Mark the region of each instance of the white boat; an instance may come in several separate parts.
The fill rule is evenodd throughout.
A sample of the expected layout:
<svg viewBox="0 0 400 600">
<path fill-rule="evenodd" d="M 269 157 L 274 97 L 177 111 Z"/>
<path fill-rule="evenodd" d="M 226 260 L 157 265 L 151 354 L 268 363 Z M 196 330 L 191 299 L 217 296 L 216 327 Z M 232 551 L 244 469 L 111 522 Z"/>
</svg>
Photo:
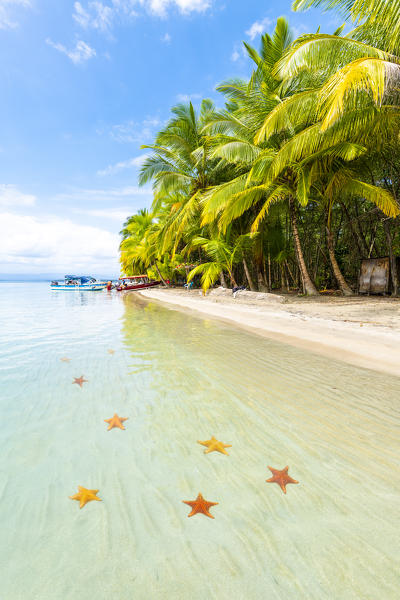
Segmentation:
<svg viewBox="0 0 400 600">
<path fill-rule="evenodd" d="M 96 282 L 95 278 L 88 276 L 84 276 L 66 275 L 63 283 L 56 281 L 51 281 L 51 290 L 56 291 L 98 291 L 102 290 L 106 287 L 106 283 L 102 282 Z"/>
</svg>

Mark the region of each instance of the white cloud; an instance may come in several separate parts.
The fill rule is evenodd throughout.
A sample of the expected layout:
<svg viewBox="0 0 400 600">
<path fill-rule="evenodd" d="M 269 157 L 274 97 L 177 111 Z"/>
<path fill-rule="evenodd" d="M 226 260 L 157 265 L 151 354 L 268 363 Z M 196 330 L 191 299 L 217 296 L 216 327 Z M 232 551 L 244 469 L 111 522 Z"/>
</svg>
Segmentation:
<svg viewBox="0 0 400 600">
<path fill-rule="evenodd" d="M 263 19 L 264 20 L 254 22 L 250 27 L 245 33 L 249 36 L 251 40 L 254 40 L 257 35 L 263 34 L 272 23 L 272 21 L 267 17 Z"/>
<path fill-rule="evenodd" d="M 240 57 L 240 53 L 236 50 L 234 50 L 231 56 L 231 60 L 234 62 L 236 62 Z"/>
<path fill-rule="evenodd" d="M 163 37 L 162 35 L 161 41 L 163 41 L 163 42 L 168 44 L 170 43 L 172 38 L 171 38 L 170 34 L 166 33 Z"/>
<path fill-rule="evenodd" d="M 43 217 L 23 216 L 8 212 L 0 214 L 3 232 L 9 232 L 0 236 L 0 261 L 7 272 L 39 272 L 52 271 L 67 272 L 72 269 L 81 272 L 118 272 L 118 249 L 120 240 L 118 235 L 97 227 L 84 225 L 69 220 L 51 216 Z"/>
<path fill-rule="evenodd" d="M 161 127 L 162 123 L 157 117 L 149 117 L 140 122 L 130 120 L 111 126 L 111 128 L 107 130 L 98 129 L 97 134 L 101 135 L 107 132 L 113 140 L 122 143 L 136 143 L 143 144 L 152 141 L 154 138 L 156 131 Z"/>
<path fill-rule="evenodd" d="M 178 94 L 176 97 L 179 102 L 187 103 L 188 102 L 200 99 L 201 97 L 202 99 L 202 95 L 197 93 L 192 93 L 194 94 Z"/>
<path fill-rule="evenodd" d="M 122 208 L 108 209 L 86 209 L 75 209 L 74 212 L 80 214 L 84 214 L 90 216 L 101 218 L 104 218 L 108 220 L 116 220 L 122 224 L 135 210 L 130 207 Z"/>
<path fill-rule="evenodd" d="M 113 165 L 108 165 L 105 169 L 97 171 L 97 175 L 103 176 L 116 174 L 118 172 L 125 169 L 141 167 L 144 161 L 147 157 L 147 153 L 127 160 L 119 162 Z"/>
<path fill-rule="evenodd" d="M 175 7 L 183 14 L 188 14 L 192 12 L 204 12 L 211 6 L 211 0 L 140 0 L 140 4 L 145 6 L 150 13 L 160 17 L 165 17 L 169 9 Z"/>
<path fill-rule="evenodd" d="M 54 199 L 56 201 L 66 202 L 77 201 L 81 205 L 87 202 L 110 202 L 110 204 L 114 204 L 117 199 L 124 198 L 130 198 L 131 203 L 139 195 L 141 204 L 146 196 L 149 200 L 152 198 L 152 188 L 149 186 L 137 187 L 139 186 L 126 186 L 124 187 L 105 189 L 75 189 L 69 192 L 57 194 Z"/>
<path fill-rule="evenodd" d="M 68 50 L 65 46 L 60 43 L 55 43 L 50 38 L 46 39 L 46 43 L 60 52 L 66 55 L 74 64 L 78 64 L 88 60 L 96 55 L 96 51 L 87 44 L 81 40 L 78 40 L 76 43 L 75 48 Z"/>
<path fill-rule="evenodd" d="M 93 28 L 104 32 L 111 28 L 114 17 L 114 10 L 112 7 L 105 5 L 99 1 L 92 1 L 88 3 L 86 10 L 80 2 L 74 2 L 74 8 L 73 19 L 81 26 L 84 28 Z"/>
<path fill-rule="evenodd" d="M 26 194 L 20 191 L 15 185 L 9 184 L 0 184 L 0 207 L 22 207 L 33 206 L 36 201 L 36 197 L 30 194 Z"/>
<path fill-rule="evenodd" d="M 137 10 L 141 8 L 146 12 L 159 17 L 166 17 L 169 10 L 177 9 L 181 14 L 202 13 L 206 11 L 211 5 L 212 0 L 101 0 L 89 0 L 84 3 L 76 1 L 74 4 L 73 18 L 77 24 L 86 29 L 91 28 L 101 31 L 110 31 L 115 22 L 120 22 L 138 16 Z"/>
<path fill-rule="evenodd" d="M 18 27 L 18 23 L 13 18 L 13 8 L 18 6 L 27 8 L 31 6 L 30 0 L 0 0 L 0 29 L 10 29 Z"/>
</svg>

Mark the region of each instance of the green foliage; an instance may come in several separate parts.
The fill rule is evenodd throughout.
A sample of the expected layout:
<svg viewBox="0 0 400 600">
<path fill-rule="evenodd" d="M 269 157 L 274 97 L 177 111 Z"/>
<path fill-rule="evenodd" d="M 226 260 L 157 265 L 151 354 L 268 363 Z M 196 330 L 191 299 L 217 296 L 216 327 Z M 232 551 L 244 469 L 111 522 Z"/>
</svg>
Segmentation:
<svg viewBox="0 0 400 600">
<path fill-rule="evenodd" d="M 208 289 L 226 274 L 232 284 L 239 282 L 252 287 L 295 287 L 313 294 L 312 277 L 322 286 L 344 288 L 343 281 L 334 282 L 333 273 L 341 270 L 355 284 L 359 260 L 370 255 L 383 255 L 400 248 L 400 241 L 395 221 L 399 213 L 400 165 L 396 157 L 400 155 L 399 87 L 400 65 L 400 0 L 295 0 L 295 11 L 318 5 L 325 10 L 336 9 L 355 24 L 355 29 L 343 37 L 343 26 L 332 35 L 319 32 L 303 35 L 294 41 L 287 21 L 280 17 L 272 35 L 264 34 L 258 51 L 247 43 L 245 48 L 254 66 L 249 81 L 235 79 L 221 83 L 218 87 L 226 105 L 217 109 L 210 100 L 203 100 L 197 111 L 191 103 L 177 105 L 171 109 L 171 118 L 150 146 L 142 146 L 152 151 L 141 168 L 140 185 L 152 182 L 154 193 L 152 212 L 142 211 L 128 219 L 121 232 L 121 266 L 128 275 L 149 268 L 171 279 L 182 260 L 197 265 L 189 272 L 188 281 L 200 275 L 203 289 Z M 331 231 L 337 260 L 327 250 L 326 227 Z"/>
</svg>

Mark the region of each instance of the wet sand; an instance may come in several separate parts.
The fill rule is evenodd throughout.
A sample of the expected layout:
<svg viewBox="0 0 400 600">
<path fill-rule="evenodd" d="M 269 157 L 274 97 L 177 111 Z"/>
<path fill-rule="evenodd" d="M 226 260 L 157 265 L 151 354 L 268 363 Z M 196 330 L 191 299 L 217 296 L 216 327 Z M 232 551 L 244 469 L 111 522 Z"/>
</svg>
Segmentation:
<svg viewBox="0 0 400 600">
<path fill-rule="evenodd" d="M 255 292 L 240 292 L 234 299 L 230 290 L 216 289 L 204 297 L 199 290 L 166 289 L 158 288 L 140 291 L 142 295 L 149 299 L 167 303 L 173 308 L 200 312 L 209 316 L 230 322 L 262 335 L 356 365 L 400 376 L 400 300 L 380 297 L 356 297 L 352 298 L 332 297 L 307 298 L 270 294 L 259 294 Z"/>
</svg>

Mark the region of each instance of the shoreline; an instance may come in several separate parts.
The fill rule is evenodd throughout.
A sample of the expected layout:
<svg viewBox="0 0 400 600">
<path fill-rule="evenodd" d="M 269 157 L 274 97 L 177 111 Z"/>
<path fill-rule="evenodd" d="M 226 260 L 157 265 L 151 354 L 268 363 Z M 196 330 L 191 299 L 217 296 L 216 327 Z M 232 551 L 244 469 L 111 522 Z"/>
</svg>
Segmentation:
<svg viewBox="0 0 400 600">
<path fill-rule="evenodd" d="M 235 300 L 229 290 L 214 290 L 204 298 L 199 290 L 191 290 L 153 288 L 136 292 L 146 299 L 159 302 L 173 309 L 218 319 L 256 334 L 360 367 L 382 372 L 400 377 L 400 301 L 396 299 L 370 297 L 338 298 L 300 298 L 250 292 L 240 293 Z"/>
</svg>

